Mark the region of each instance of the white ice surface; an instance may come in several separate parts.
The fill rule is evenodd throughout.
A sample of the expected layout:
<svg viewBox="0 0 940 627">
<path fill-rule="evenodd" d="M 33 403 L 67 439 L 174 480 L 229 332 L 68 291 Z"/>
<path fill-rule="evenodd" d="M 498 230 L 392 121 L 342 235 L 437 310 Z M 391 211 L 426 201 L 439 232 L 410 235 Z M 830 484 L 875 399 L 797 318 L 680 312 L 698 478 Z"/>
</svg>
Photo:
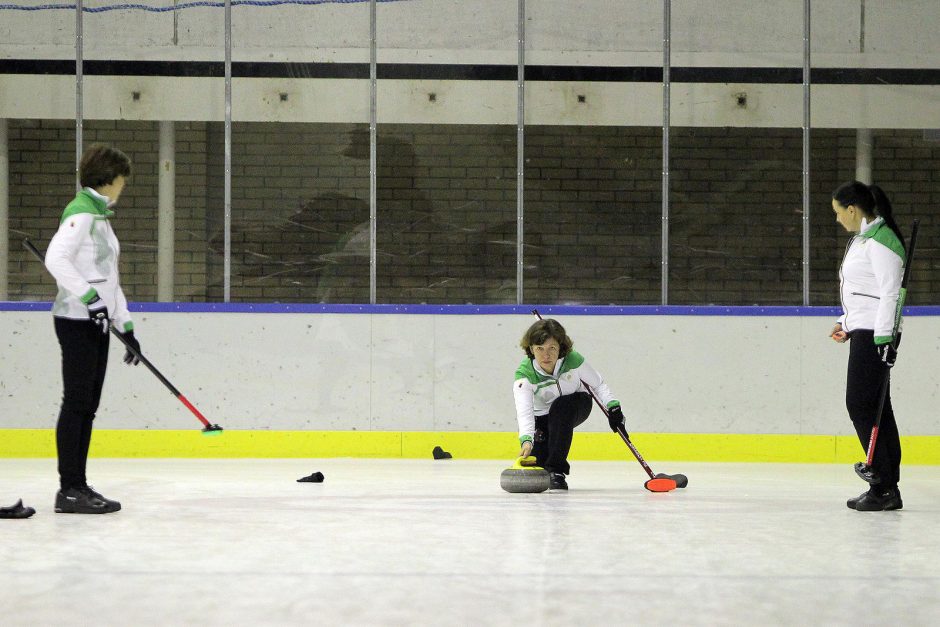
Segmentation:
<svg viewBox="0 0 940 627">
<path fill-rule="evenodd" d="M 846 509 L 845 499 L 864 490 L 849 465 L 652 463 L 655 471 L 688 474 L 689 488 L 657 495 L 643 490 L 645 474 L 635 462 L 574 462 L 569 493 L 509 494 L 499 490 L 498 475 L 507 462 L 446 460 L 90 460 L 89 479 L 100 492 L 123 503 L 122 512 L 99 516 L 53 514 L 56 485 L 55 460 L 0 459 L 0 506 L 22 499 L 38 511 L 30 520 L 0 520 L 0 625 L 508 625 L 933 625 L 940 624 L 940 467 L 903 467 L 903 511 L 862 513 Z M 296 483 L 296 479 L 317 470 L 326 474 L 324 484 Z"/>
</svg>

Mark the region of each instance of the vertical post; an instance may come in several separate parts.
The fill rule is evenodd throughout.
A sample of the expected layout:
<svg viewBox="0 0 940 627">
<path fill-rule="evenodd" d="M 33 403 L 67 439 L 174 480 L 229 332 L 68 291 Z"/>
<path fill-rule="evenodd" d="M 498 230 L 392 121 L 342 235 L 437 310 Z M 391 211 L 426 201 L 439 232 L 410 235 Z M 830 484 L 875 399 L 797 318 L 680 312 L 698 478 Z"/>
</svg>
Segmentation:
<svg viewBox="0 0 940 627">
<path fill-rule="evenodd" d="M 225 30 L 225 59 L 224 63 L 225 99 L 224 140 L 224 224 L 223 301 L 229 303 L 231 298 L 231 230 L 232 214 L 231 203 L 232 127 L 232 37 L 231 0 L 225 0 L 224 10 Z"/>
<path fill-rule="evenodd" d="M 517 230 L 516 293 L 516 304 L 522 304 L 524 296 L 523 288 L 524 284 L 524 136 L 525 124 L 524 115 L 525 109 L 524 105 L 525 87 L 524 75 L 525 57 L 525 0 L 518 0 L 518 13 L 517 36 L 518 53 L 517 68 Z"/>
<path fill-rule="evenodd" d="M 803 246 L 802 274 L 803 292 L 803 306 L 810 306 L 810 219 L 811 201 L 810 166 L 811 100 L 810 96 L 811 82 L 811 0 L 804 0 L 803 31 L 803 136 L 802 154 L 803 168 L 802 174 L 803 190 L 802 242 Z"/>
<path fill-rule="evenodd" d="M 76 62 L 75 78 L 76 82 L 75 140 L 76 146 L 75 172 L 76 176 L 76 190 L 81 188 L 79 177 L 78 167 L 83 149 L 83 4 L 82 0 L 76 0 L 75 52 Z"/>
<path fill-rule="evenodd" d="M 158 202 L 157 283 L 157 301 L 162 302 L 171 302 L 174 298 L 175 215 L 175 127 L 173 121 L 160 121 L 159 126 Z"/>
<path fill-rule="evenodd" d="M 856 170 L 855 179 L 868 185 L 871 185 L 873 181 L 873 165 L 872 161 L 873 147 L 873 134 L 872 129 L 861 128 L 856 130 Z"/>
<path fill-rule="evenodd" d="M 872 184 L 873 180 L 872 164 L 873 142 L 873 134 L 871 129 L 861 128 L 856 130 L 856 172 L 855 179 L 868 185 Z M 865 53 L 865 37 L 866 33 L 865 22 L 865 15 L 866 5 L 865 0 L 861 0 L 860 7 L 859 38 L 859 53 Z"/>
<path fill-rule="evenodd" d="M 668 305 L 669 283 L 669 218 L 670 206 L 669 202 L 670 190 L 670 155 L 669 151 L 671 122 L 671 78 L 670 74 L 671 66 L 671 0 L 664 0 L 663 7 L 664 12 L 663 21 L 663 118 L 662 141 L 662 163 L 661 256 L 661 305 Z"/>
<path fill-rule="evenodd" d="M 8 289 L 9 231 L 9 161 L 8 138 L 8 120 L 0 117 L 0 301 L 9 299 Z"/>
<path fill-rule="evenodd" d="M 370 205 L 369 223 L 370 273 L 369 282 L 370 304 L 376 304 L 377 296 L 377 27 L 376 0 L 370 0 L 370 97 L 369 150 L 370 159 L 369 174 L 369 200 Z"/>
</svg>

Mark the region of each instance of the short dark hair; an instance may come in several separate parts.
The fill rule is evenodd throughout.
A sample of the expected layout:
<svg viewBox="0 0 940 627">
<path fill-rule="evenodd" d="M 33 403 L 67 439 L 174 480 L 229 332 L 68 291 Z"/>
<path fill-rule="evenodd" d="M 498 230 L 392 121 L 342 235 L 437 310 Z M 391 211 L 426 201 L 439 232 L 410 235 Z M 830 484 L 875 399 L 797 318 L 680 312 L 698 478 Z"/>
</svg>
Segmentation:
<svg viewBox="0 0 940 627">
<path fill-rule="evenodd" d="M 551 338 L 553 338 L 560 344 L 559 357 L 563 357 L 567 355 L 573 347 L 573 342 L 566 332 L 564 328 L 560 323 L 553 319 L 542 319 L 531 325 L 522 338 L 520 345 L 526 353 L 529 358 L 534 358 L 531 347 L 543 344 Z"/>
<path fill-rule="evenodd" d="M 81 157 L 79 165 L 79 178 L 81 186 L 95 189 L 112 183 L 118 176 L 129 177 L 131 173 L 131 163 L 129 158 L 120 150 L 96 143 L 84 151 Z"/>
</svg>

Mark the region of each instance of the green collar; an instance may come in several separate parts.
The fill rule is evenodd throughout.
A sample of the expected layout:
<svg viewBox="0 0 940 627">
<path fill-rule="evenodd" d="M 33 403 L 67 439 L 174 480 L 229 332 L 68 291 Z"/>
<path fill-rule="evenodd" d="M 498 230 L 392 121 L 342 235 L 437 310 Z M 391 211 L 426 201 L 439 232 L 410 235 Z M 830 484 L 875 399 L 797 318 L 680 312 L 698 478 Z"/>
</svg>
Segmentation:
<svg viewBox="0 0 940 627">
<path fill-rule="evenodd" d="M 93 207 L 97 213 L 97 214 L 108 218 L 112 217 L 114 214 L 113 210 L 108 209 L 107 202 L 101 195 L 94 193 L 88 188 L 84 188 L 78 192 L 78 196 L 83 196 L 91 201 Z"/>
</svg>

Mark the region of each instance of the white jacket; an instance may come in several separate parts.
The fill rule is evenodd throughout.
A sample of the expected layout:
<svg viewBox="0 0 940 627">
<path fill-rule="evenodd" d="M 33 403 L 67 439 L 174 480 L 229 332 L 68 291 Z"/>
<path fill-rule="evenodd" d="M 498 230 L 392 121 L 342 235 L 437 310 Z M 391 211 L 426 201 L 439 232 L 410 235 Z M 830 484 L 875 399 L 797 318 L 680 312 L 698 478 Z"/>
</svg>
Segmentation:
<svg viewBox="0 0 940 627">
<path fill-rule="evenodd" d="M 542 370 L 534 359 L 525 359 L 516 371 L 513 389 L 520 439 L 534 437 L 535 427 L 535 416 L 543 416 L 549 412 L 551 404 L 561 396 L 572 394 L 580 391 L 585 392 L 582 381 L 590 386 L 598 400 L 607 408 L 621 405 L 613 396 L 600 374 L 584 360 L 583 356 L 572 350 L 564 358 L 557 361 L 553 373 L 549 374 Z"/>
<path fill-rule="evenodd" d="M 45 265 L 57 282 L 58 291 L 52 310 L 54 316 L 72 319 L 89 319 L 87 303 L 97 294 L 105 303 L 111 319 L 118 330 L 125 332 L 133 329 L 133 323 L 128 310 L 126 298 L 119 284 L 118 264 L 120 246 L 108 220 L 113 213 L 107 209 L 108 199 L 89 188 L 84 188 L 65 209 L 59 228 L 49 244 L 45 258 Z"/>
<path fill-rule="evenodd" d="M 846 332 L 862 329 L 873 330 L 876 345 L 892 341 L 895 322 L 900 323 L 900 309 L 898 305 L 906 255 L 898 237 L 887 225 L 881 217 L 870 223 L 863 220 L 860 232 L 850 240 L 840 270 L 840 290 L 843 312 L 838 321 Z"/>
</svg>

